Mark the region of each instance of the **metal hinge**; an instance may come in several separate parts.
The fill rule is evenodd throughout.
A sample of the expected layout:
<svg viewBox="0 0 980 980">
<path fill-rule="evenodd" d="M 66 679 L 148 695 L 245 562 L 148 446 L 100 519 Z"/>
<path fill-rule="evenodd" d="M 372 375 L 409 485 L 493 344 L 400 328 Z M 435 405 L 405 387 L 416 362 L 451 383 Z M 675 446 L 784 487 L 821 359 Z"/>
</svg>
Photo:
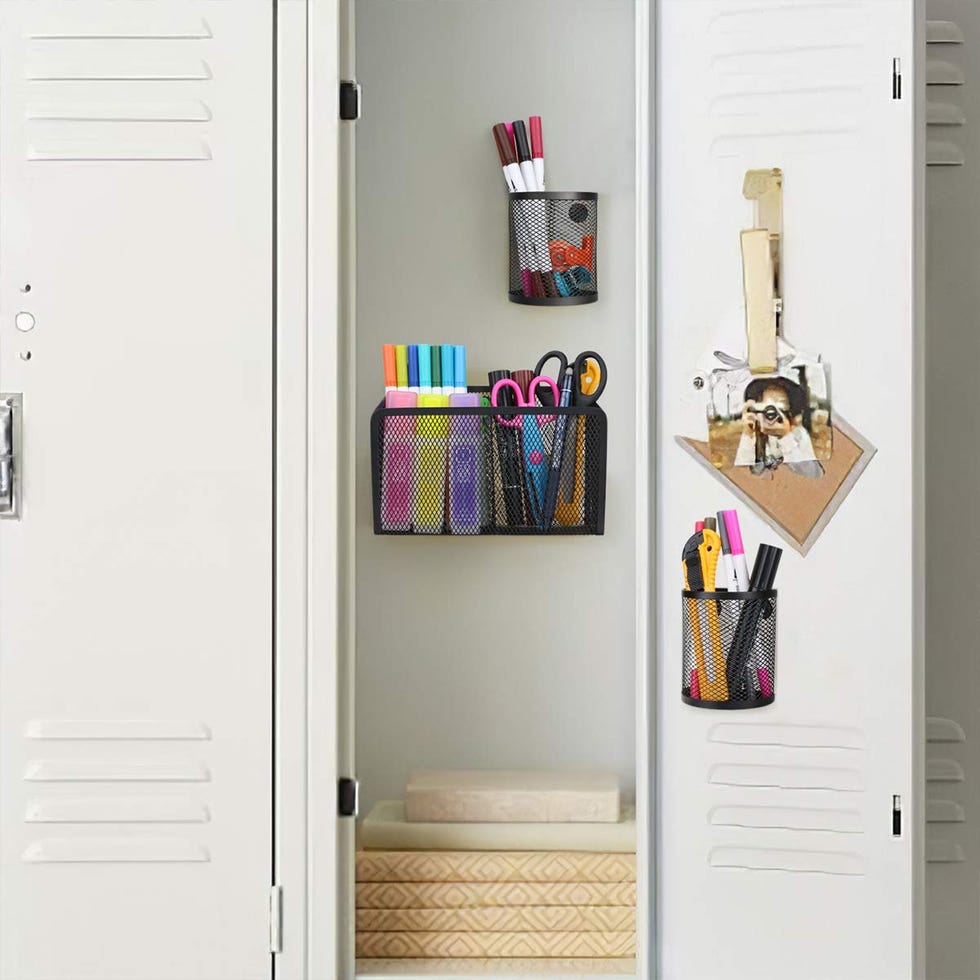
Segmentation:
<svg viewBox="0 0 980 980">
<path fill-rule="evenodd" d="M 282 954 L 282 886 L 275 885 L 270 888 L 269 903 L 270 922 L 269 927 L 269 949 L 272 954 Z"/>
<path fill-rule="evenodd" d="M 357 779 L 343 777 L 338 780 L 338 814 L 343 817 L 354 817 L 358 816 L 359 786 Z"/>
<path fill-rule="evenodd" d="M 901 59 L 896 57 L 893 61 L 892 90 L 892 96 L 893 100 L 902 100 L 902 82 Z"/>
<path fill-rule="evenodd" d="M 340 82 L 339 101 L 340 120 L 357 120 L 360 115 L 361 89 L 359 84 L 352 80 L 344 80 Z"/>
</svg>

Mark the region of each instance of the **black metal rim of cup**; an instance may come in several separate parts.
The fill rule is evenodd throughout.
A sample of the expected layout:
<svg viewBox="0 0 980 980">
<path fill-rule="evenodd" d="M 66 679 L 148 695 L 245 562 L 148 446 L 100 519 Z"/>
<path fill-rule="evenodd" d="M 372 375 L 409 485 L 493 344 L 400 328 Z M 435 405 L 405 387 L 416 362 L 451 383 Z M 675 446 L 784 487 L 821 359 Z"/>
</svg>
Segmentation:
<svg viewBox="0 0 980 980">
<path fill-rule="evenodd" d="M 594 303 L 598 301 L 598 290 L 591 293 L 565 297 L 525 297 L 521 291 L 507 293 L 510 301 L 518 304 L 525 305 L 548 307 L 582 305 Z M 584 200 L 598 202 L 598 192 L 546 191 L 525 191 L 523 192 L 512 192 L 509 197 L 518 199 L 569 200 L 567 201 Z"/>
<path fill-rule="evenodd" d="M 690 696 L 690 687 L 683 686 L 681 690 L 682 701 L 690 706 L 715 710 L 745 710 L 763 707 L 775 703 L 775 691 L 770 697 L 761 697 L 751 700 L 729 700 L 723 701 L 696 699 Z M 741 601 L 756 599 L 777 599 L 778 590 L 764 590 L 753 592 L 705 592 L 682 590 L 683 599 L 712 600 L 736 599 Z"/>
</svg>

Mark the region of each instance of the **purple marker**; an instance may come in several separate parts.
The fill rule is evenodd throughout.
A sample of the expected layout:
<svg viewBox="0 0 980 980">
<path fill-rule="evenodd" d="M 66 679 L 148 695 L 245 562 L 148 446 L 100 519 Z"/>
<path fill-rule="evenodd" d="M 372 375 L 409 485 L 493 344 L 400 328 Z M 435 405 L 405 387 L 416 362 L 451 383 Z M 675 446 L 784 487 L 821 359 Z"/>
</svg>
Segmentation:
<svg viewBox="0 0 980 980">
<path fill-rule="evenodd" d="M 482 511 L 481 418 L 477 415 L 455 415 L 450 417 L 449 444 L 449 526 L 452 534 L 471 535 L 480 533 L 482 522 Z M 478 408 L 481 404 L 481 396 L 477 393 L 455 393 L 449 396 L 449 407 Z"/>
</svg>

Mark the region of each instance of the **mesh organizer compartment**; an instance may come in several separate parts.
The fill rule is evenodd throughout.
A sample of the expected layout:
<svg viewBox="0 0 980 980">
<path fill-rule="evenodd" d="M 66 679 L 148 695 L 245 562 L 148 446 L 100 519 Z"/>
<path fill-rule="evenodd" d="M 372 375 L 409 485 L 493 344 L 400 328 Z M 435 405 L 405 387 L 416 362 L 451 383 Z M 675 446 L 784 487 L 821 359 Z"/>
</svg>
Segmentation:
<svg viewBox="0 0 980 980">
<path fill-rule="evenodd" d="M 598 194 L 590 192 L 516 192 L 509 195 L 510 256 L 509 263 L 509 299 L 515 303 L 546 306 L 577 305 L 595 302 L 598 297 L 597 261 L 597 226 Z"/>
<path fill-rule="evenodd" d="M 599 406 L 522 408 L 490 407 L 488 388 L 469 388 L 487 397 L 484 408 L 386 408 L 382 402 L 371 418 L 371 444 L 374 529 L 376 534 L 484 535 L 604 534 L 607 427 L 606 415 Z M 556 435 L 564 423 L 565 433 L 554 518 L 548 527 L 543 527 L 549 469 Z"/>
<path fill-rule="evenodd" d="M 777 618 L 777 590 L 752 592 L 682 592 L 683 620 L 683 652 L 682 701 L 697 707 L 728 710 L 758 708 L 774 702 Z"/>
</svg>

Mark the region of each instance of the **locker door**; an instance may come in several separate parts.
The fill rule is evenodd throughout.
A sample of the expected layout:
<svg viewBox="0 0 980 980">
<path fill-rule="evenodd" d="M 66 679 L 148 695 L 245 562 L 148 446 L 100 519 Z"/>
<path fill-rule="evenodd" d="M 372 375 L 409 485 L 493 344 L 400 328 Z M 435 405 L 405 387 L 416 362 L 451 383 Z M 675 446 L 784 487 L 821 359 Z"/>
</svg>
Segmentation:
<svg viewBox="0 0 980 980">
<path fill-rule="evenodd" d="M 659 953 L 664 980 L 895 980 L 913 975 L 913 846 L 916 836 L 917 634 L 922 606 L 920 555 L 914 544 L 919 500 L 915 447 L 918 405 L 915 132 L 916 65 L 914 0 L 664 0 L 661 7 L 658 110 L 660 180 L 658 322 L 659 601 L 660 897 Z M 699 357 L 714 350 L 745 351 L 739 230 L 753 226 L 752 205 L 741 196 L 745 171 L 772 166 L 783 169 L 783 325 L 786 338 L 801 350 L 820 352 L 831 367 L 834 409 L 878 451 L 806 557 L 795 551 L 674 442 L 677 435 L 706 439 L 705 399 L 693 385 Z M 782 545 L 775 704 L 749 712 L 700 710 L 681 703 L 681 549 L 696 519 L 718 509 L 738 506 L 751 561 L 759 541 Z M 893 834 L 892 799 L 902 796 L 903 827 Z M 903 68 L 902 98 L 893 98 L 893 59 Z"/>
<path fill-rule="evenodd" d="M 24 394 L 21 519 L 0 522 L 0 679 L 2 840 L 0 976 L 5 980 L 255 980 L 270 977 L 269 930 L 272 788 L 273 129 L 273 0 L 4 0 L 0 5 L 0 391 Z"/>
</svg>

